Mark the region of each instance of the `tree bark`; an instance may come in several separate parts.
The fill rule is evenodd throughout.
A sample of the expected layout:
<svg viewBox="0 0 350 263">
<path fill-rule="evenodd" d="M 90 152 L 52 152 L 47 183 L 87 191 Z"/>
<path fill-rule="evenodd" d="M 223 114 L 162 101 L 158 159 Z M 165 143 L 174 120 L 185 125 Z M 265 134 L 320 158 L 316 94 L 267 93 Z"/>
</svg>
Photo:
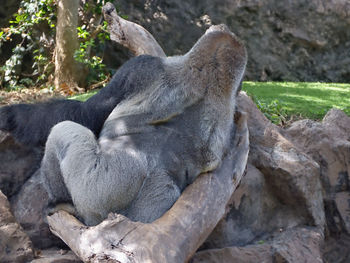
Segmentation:
<svg viewBox="0 0 350 263">
<path fill-rule="evenodd" d="M 79 0 L 59 0 L 57 3 L 57 23 L 55 57 L 55 79 L 54 83 L 57 90 L 69 92 L 78 88 L 78 85 L 80 76 L 79 71 L 79 64 L 74 58 L 74 52 L 78 49 L 79 45 L 77 34 Z"/>
</svg>

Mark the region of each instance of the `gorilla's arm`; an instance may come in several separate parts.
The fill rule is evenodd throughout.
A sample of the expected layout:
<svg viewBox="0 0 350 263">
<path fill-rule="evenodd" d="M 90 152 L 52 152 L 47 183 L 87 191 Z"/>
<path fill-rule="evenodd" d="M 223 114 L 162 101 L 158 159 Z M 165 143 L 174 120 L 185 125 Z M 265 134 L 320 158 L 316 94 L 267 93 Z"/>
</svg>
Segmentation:
<svg viewBox="0 0 350 263">
<path fill-rule="evenodd" d="M 64 99 L 60 100 L 52 100 L 44 103 L 30 104 L 20 104 L 5 106 L 0 108 L 0 130 L 10 132 L 18 142 L 30 146 L 44 146 L 51 128 L 56 124 L 62 121 L 67 120 L 76 122 L 92 130 L 95 135 L 98 135 L 104 122 L 110 113 L 119 102 L 134 93 L 139 92 L 145 86 L 145 82 L 152 81 L 156 68 L 161 65 L 159 58 L 144 55 L 132 59 L 125 63 L 117 72 L 109 84 L 98 93 L 85 102 Z"/>
<path fill-rule="evenodd" d="M 76 123 L 69 121 L 63 121 L 53 127 L 46 144 L 45 153 L 42 163 L 41 170 L 44 180 L 44 185 L 49 194 L 49 201 L 51 205 L 72 200 L 74 205 L 86 224 L 91 225 L 95 225 L 107 217 L 109 212 L 122 210 L 138 196 L 138 192 L 147 176 L 146 161 L 146 157 L 141 155 L 135 156 L 133 149 L 126 145 L 117 149 L 111 154 L 101 151 L 96 139 L 90 130 Z M 126 181 L 125 177 L 126 173 L 128 177 Z M 164 206 L 168 209 L 170 205 Z M 168 191 L 168 187 L 163 187 Z M 163 214 L 166 210 L 161 211 Z"/>
</svg>

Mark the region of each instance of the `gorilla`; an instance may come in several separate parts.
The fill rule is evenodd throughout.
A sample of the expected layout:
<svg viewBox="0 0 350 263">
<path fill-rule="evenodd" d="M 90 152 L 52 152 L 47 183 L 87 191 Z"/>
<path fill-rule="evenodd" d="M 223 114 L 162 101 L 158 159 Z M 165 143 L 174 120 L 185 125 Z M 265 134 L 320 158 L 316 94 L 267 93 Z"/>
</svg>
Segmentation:
<svg viewBox="0 0 350 263">
<path fill-rule="evenodd" d="M 34 104 L 18 104 L 0 107 L 0 130 L 10 132 L 17 142 L 30 147 L 44 146 L 51 128 L 56 124 L 62 121 L 67 120 L 73 121 L 82 125 L 88 128 L 97 136 L 99 133 L 105 120 L 118 103 L 123 100 L 131 94 L 137 93 L 141 86 L 148 85 L 149 77 L 140 78 L 139 73 L 143 72 L 145 76 L 150 76 L 159 69 L 149 66 L 155 64 L 152 62 L 154 58 L 150 56 L 140 56 L 132 59 L 125 63 L 115 74 L 109 84 L 85 102 L 64 99 L 58 100 L 52 100 L 47 102 Z"/>
<path fill-rule="evenodd" d="M 245 47 L 237 37 L 227 29 L 223 31 L 211 31 L 202 36 L 188 53 L 182 56 L 168 57 L 164 58 L 145 56 L 132 60 L 133 72 L 118 81 L 118 86 L 125 90 L 125 94 L 114 99 L 111 93 L 110 101 L 104 96 L 103 103 L 94 97 L 91 102 L 94 106 L 86 114 L 84 106 L 76 107 L 79 114 L 103 115 L 112 104 L 118 103 L 104 123 L 98 139 L 90 128 L 95 126 L 71 121 L 64 121 L 54 126 L 47 140 L 41 170 L 51 205 L 56 205 L 69 203 L 73 204 L 77 215 L 86 225 L 96 225 L 106 218 L 109 212 L 118 212 L 135 221 L 151 222 L 163 215 L 173 204 L 187 185 L 191 184 L 199 174 L 213 170 L 219 166 L 228 146 L 234 126 L 233 119 L 235 107 L 235 97 L 245 70 L 247 59 Z M 110 94 L 112 87 L 100 92 Z M 130 64 L 120 71 L 129 70 Z"/>
</svg>

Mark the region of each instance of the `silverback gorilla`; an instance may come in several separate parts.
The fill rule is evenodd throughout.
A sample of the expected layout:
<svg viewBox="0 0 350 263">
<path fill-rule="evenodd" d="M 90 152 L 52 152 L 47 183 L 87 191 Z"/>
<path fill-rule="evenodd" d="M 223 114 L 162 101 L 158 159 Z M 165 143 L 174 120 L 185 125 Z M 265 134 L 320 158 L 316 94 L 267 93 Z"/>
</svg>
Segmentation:
<svg viewBox="0 0 350 263">
<path fill-rule="evenodd" d="M 126 86 L 131 88 L 107 118 L 97 140 L 92 131 L 76 122 L 64 121 L 54 126 L 48 138 L 41 169 L 51 204 L 73 203 L 78 216 L 88 225 L 96 225 L 108 216 L 108 212 L 118 212 L 135 221 L 150 222 L 158 218 L 172 206 L 186 186 L 191 183 L 201 173 L 212 170 L 219 166 L 231 138 L 236 93 L 244 73 L 247 57 L 245 48 L 235 35 L 228 31 L 213 31 L 202 36 L 190 51 L 183 56 L 162 58 L 147 56 L 134 60 L 134 68 L 133 77 Z"/>
</svg>

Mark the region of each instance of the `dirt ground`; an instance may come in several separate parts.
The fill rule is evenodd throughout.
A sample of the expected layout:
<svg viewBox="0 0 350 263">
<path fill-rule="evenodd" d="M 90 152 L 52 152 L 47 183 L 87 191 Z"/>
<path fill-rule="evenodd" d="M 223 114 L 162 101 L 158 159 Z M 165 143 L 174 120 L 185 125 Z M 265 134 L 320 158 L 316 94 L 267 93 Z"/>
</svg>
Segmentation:
<svg viewBox="0 0 350 263">
<path fill-rule="evenodd" d="M 20 103 L 30 103 L 34 102 L 47 100 L 51 98 L 64 98 L 62 97 L 64 96 L 59 93 L 51 91 L 48 89 L 38 89 L 33 88 L 29 89 L 21 89 L 16 91 L 12 91 L 8 92 L 0 90 L 0 106 L 3 105 L 13 104 Z"/>
</svg>

